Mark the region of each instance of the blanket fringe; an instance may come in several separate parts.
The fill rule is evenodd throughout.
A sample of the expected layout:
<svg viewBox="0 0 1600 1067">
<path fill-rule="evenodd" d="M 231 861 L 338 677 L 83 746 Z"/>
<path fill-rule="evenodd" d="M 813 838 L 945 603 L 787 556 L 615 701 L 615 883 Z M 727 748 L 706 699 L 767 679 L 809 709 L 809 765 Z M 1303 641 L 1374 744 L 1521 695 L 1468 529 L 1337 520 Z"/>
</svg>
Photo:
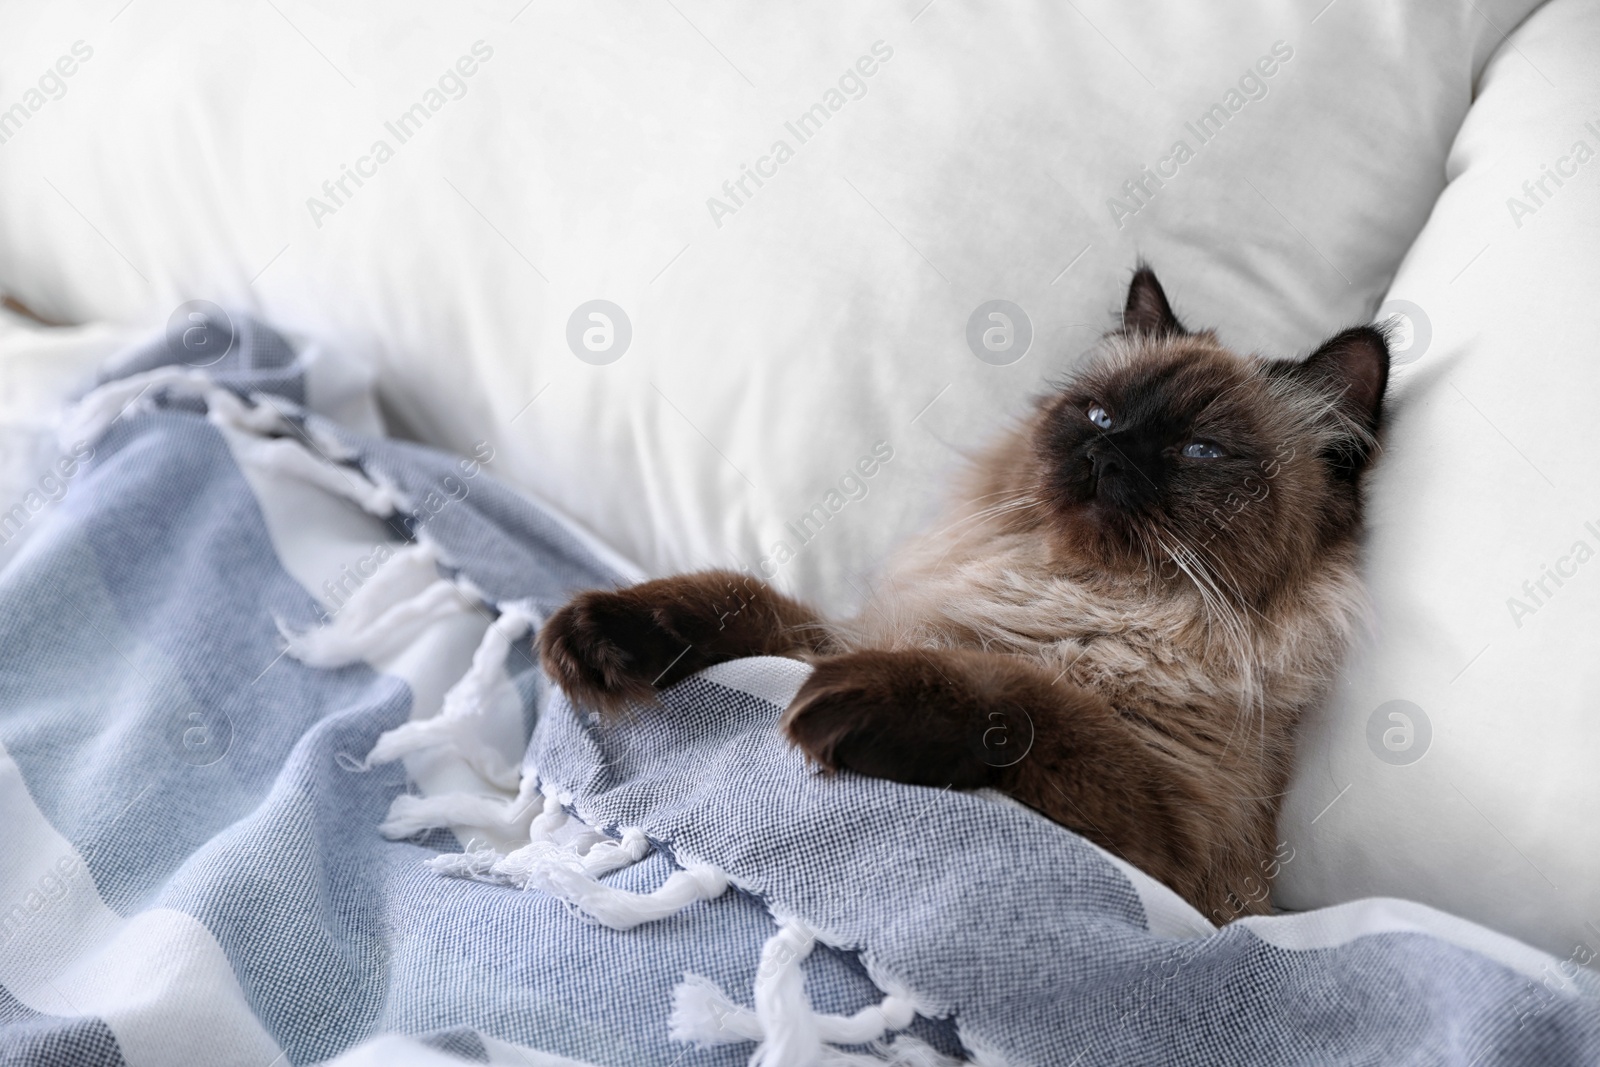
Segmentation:
<svg viewBox="0 0 1600 1067">
<path fill-rule="evenodd" d="M 660 887 L 644 893 L 604 885 L 599 878 L 639 861 L 652 847 L 638 828 L 625 829 L 616 841 L 573 819 L 565 807 L 572 799 L 547 788 L 536 815 L 537 775 L 531 769 L 522 773 L 517 798 L 459 793 L 423 797 L 397 796 L 381 829 L 385 835 L 399 839 L 436 826 L 503 827 L 517 834 L 526 820 L 527 844 L 503 856 L 486 846 L 432 859 L 429 865 L 441 874 L 479 879 L 522 888 L 539 888 L 564 900 L 603 925 L 620 930 L 673 915 L 694 902 L 718 897 L 729 886 L 725 873 L 698 864 L 673 872 Z M 511 646 L 540 624 L 541 616 L 527 601 L 502 605 L 500 617 L 486 630 L 467 672 L 445 695 L 441 712 L 433 718 L 408 723 L 381 735 L 366 758 L 364 766 L 393 761 L 414 753 L 445 751 L 460 757 L 492 786 L 508 791 L 519 784 L 519 774 L 485 732 L 492 703 L 510 683 L 505 664 Z M 312 653 L 328 655 L 328 647 L 348 655 L 368 640 L 369 632 L 394 625 L 397 612 L 425 616 L 430 588 L 373 619 L 357 619 L 350 634 L 339 633 L 340 618 L 316 635 L 325 643 Z"/>
<path fill-rule="evenodd" d="M 560 812 L 560 803 L 555 797 L 543 795 L 535 780 L 530 777 L 525 779 L 515 796 L 477 794 L 460 792 L 423 796 L 403 794 L 395 798 L 384 823 L 380 824 L 380 832 L 392 839 L 405 838 L 427 829 L 456 826 L 493 827 L 504 830 L 513 840 L 529 833 L 543 833 L 532 829 L 553 806 Z M 359 771 L 369 769 L 373 762 L 370 755 L 365 762 L 356 766 Z"/>
<path fill-rule="evenodd" d="M 642 894 L 605 885 L 598 878 L 639 861 L 651 847 L 641 831 L 629 828 L 618 841 L 581 826 L 560 844 L 551 837 L 570 820 L 560 797 L 548 793 L 538 814 L 533 814 L 536 775 L 529 773 L 515 798 L 467 793 L 397 797 L 380 831 L 394 839 L 439 826 L 503 827 L 514 832 L 528 819 L 529 844 L 501 857 L 487 846 L 436 858 L 431 865 L 442 873 L 490 879 L 522 887 L 537 886 L 572 904 L 601 924 L 620 930 L 673 915 L 694 902 L 720 896 L 730 884 L 725 872 L 697 863 L 673 872 L 660 887 Z M 83 397 L 62 433 L 75 441 L 95 439 L 154 390 L 183 393 L 204 401 L 208 419 L 245 437 L 234 443 L 242 462 L 294 478 L 351 501 L 375 516 L 388 517 L 404 507 L 397 491 L 342 461 L 352 458 L 332 440 L 311 438 L 265 395 L 253 394 L 248 404 L 201 370 L 168 366 L 105 384 Z M 330 668 L 383 659 L 404 649 L 436 622 L 481 606 L 482 597 L 468 585 L 438 576 L 438 549 L 424 541 L 400 548 L 348 604 L 319 628 L 297 633 L 279 621 L 289 654 L 309 666 Z M 501 605 L 501 616 L 487 628 L 466 674 L 446 693 L 440 713 L 384 733 L 358 768 L 363 770 L 423 751 L 457 755 L 495 789 L 519 787 L 519 770 L 501 753 L 488 732 L 490 707 L 510 683 L 505 664 L 511 646 L 539 624 L 541 617 L 528 602 Z"/>
<path fill-rule="evenodd" d="M 433 718 L 404 724 L 380 736 L 361 767 L 393 761 L 418 752 L 449 752 L 470 765 L 490 786 L 508 791 L 519 786 L 517 797 L 463 793 L 396 797 L 380 830 L 388 837 L 401 838 L 438 826 L 494 827 L 528 835 L 528 844 L 503 855 L 485 846 L 435 858 L 428 864 L 441 874 L 479 879 L 522 888 L 539 888 L 568 902 L 598 922 L 619 931 L 672 915 L 695 902 L 714 898 L 727 890 L 727 875 L 711 867 L 695 865 L 673 872 L 660 887 L 644 893 L 604 885 L 599 878 L 639 861 L 652 847 L 640 829 L 626 828 L 616 841 L 572 818 L 566 809 L 572 798 L 544 789 L 541 806 L 536 772 L 518 773 L 488 734 L 489 713 L 497 697 L 511 684 L 505 665 L 510 648 L 540 623 L 541 616 L 529 602 L 502 604 L 500 617 L 488 627 L 466 673 L 445 695 L 441 712 Z M 429 619 L 436 602 L 434 589 L 451 584 L 442 580 L 375 616 L 338 617 L 326 628 L 294 639 L 301 659 L 332 664 L 369 656 L 377 635 Z"/>
<path fill-rule="evenodd" d="M 693 903 L 719 897 L 729 885 L 727 875 L 714 867 L 695 864 L 673 872 L 662 885 L 648 892 L 636 892 L 605 885 L 586 865 L 585 858 L 568 847 L 541 842 L 534 842 L 509 854 L 492 868 L 496 875 L 521 888 L 538 888 L 567 902 L 603 926 L 619 931 L 673 916 Z M 594 866 L 601 869 L 619 860 L 618 866 L 633 862 L 649 848 L 646 841 L 641 848 L 630 848 L 621 842 L 615 852 L 601 855 Z"/>
<path fill-rule="evenodd" d="M 672 1011 L 669 1017 L 669 1036 L 675 1041 L 692 1043 L 703 1047 L 762 1040 L 766 1032 L 753 1010 L 735 1005 L 720 986 L 707 977 L 688 971 L 683 980 L 673 991 Z"/>
<path fill-rule="evenodd" d="M 612 839 L 570 817 L 559 794 L 546 793 L 542 810 L 528 825 L 529 843 L 504 855 L 486 846 L 470 848 L 462 853 L 436 856 L 427 864 L 440 874 L 487 881 L 522 889 L 536 888 L 562 899 L 602 925 L 621 931 L 676 914 L 697 901 L 715 899 L 730 885 L 726 874 L 708 865 L 692 864 L 669 875 L 665 882 L 654 890 L 639 892 L 609 886 L 599 879 L 639 861 L 653 848 L 640 828 L 624 828 L 619 839 Z M 448 796 L 429 798 L 397 798 L 384 832 L 397 837 L 415 831 L 419 821 L 404 819 L 415 811 L 423 812 L 423 821 L 443 818 L 474 825 L 490 825 L 486 818 L 504 811 L 510 802 L 493 798 Z M 561 830 L 576 830 L 558 841 Z"/>
<path fill-rule="evenodd" d="M 202 370 L 172 366 L 163 366 L 102 384 L 83 396 L 67 415 L 58 433 L 63 446 L 97 439 L 124 414 L 147 407 L 150 402 L 140 403 L 151 390 L 166 389 L 205 398 L 213 391 L 224 391 Z M 273 413 L 273 424 L 260 426 L 255 432 L 265 432 L 277 428 L 278 417 Z"/>
<path fill-rule="evenodd" d="M 909 1028 L 917 1012 L 908 996 L 892 992 L 880 1002 L 848 1016 L 815 1013 L 805 992 L 802 964 L 814 948 L 816 935 L 804 922 L 794 918 L 778 919 L 779 929 L 765 945 L 754 984 L 754 1009 L 736 1006 L 719 986 L 707 977 L 689 972 L 675 990 L 668 1030 L 673 1039 L 705 1046 L 751 1041 L 761 1042 L 750 1060 L 752 1067 L 806 1067 L 817 1064 L 954 1063 L 923 1043 L 902 1038 L 889 1045 L 883 1044 L 890 1034 Z M 872 1054 L 848 1053 L 829 1045 L 877 1045 Z"/>
<path fill-rule="evenodd" d="M 427 861 L 430 868 L 444 875 L 473 878 L 526 889 L 536 874 L 529 845 L 505 855 L 486 845 L 472 845 L 460 854 L 442 854 Z M 624 830 L 619 840 L 610 838 L 585 826 L 572 840 L 558 845 L 553 842 L 541 841 L 546 847 L 564 848 L 576 857 L 583 872 L 594 879 L 636 863 L 646 855 L 652 847 L 640 829 L 634 828 Z"/>
<path fill-rule="evenodd" d="M 794 918 L 782 918 L 777 932 L 764 945 L 753 991 L 754 1012 L 763 1027 L 763 1039 L 750 1059 L 751 1067 L 808 1067 L 820 1057 L 822 1043 L 819 1026 L 804 989 L 803 963 L 814 948 L 815 936 L 808 926 Z"/>
<path fill-rule="evenodd" d="M 481 729 L 495 698 L 511 684 L 505 665 L 511 647 L 539 624 L 540 614 L 526 601 L 502 605 L 500 617 L 488 627 L 465 675 L 444 695 L 442 711 L 432 718 L 407 723 L 381 735 L 366 759 L 368 765 L 391 762 L 420 751 L 444 749 L 459 756 L 492 785 L 508 790 L 518 785 L 519 771 Z M 390 810 L 391 821 L 397 812 Z"/>
<path fill-rule="evenodd" d="M 294 478 L 327 492 L 331 495 L 352 501 L 364 511 L 380 518 L 387 518 L 403 508 L 396 488 L 374 480 L 352 466 L 339 465 L 307 448 L 295 429 L 296 436 L 266 437 L 249 437 L 236 444 L 236 453 L 242 462 L 264 470 Z M 227 390 L 219 390 L 210 400 L 210 421 L 256 433 L 254 427 L 235 425 L 219 417 L 219 403 L 224 396 L 237 407 L 238 401 Z M 254 411 L 266 410 L 276 417 L 268 404 L 258 404 Z"/>
<path fill-rule="evenodd" d="M 515 832 L 517 820 L 516 802 L 502 797 L 456 793 L 427 797 L 402 794 L 393 801 L 386 819 L 378 828 L 389 839 L 402 839 L 433 828 L 455 826 L 502 827 Z"/>
<path fill-rule="evenodd" d="M 517 796 L 466 793 L 396 797 L 380 830 L 397 839 L 439 826 L 502 828 L 519 835 L 525 824 L 530 843 L 502 856 L 487 846 L 436 858 L 431 865 L 442 873 L 489 879 L 521 887 L 537 886 L 569 902 L 603 925 L 622 930 L 672 915 L 695 902 L 719 897 L 730 884 L 724 872 L 698 863 L 673 872 L 660 887 L 642 894 L 605 885 L 598 879 L 640 860 L 652 847 L 641 831 L 627 828 L 617 841 L 579 823 L 558 842 L 553 836 L 571 820 L 564 806 L 572 800 L 546 791 L 539 812 L 536 774 L 522 775 L 496 742 L 491 712 L 511 684 L 505 663 L 511 648 L 543 620 L 530 601 L 499 604 L 500 617 L 487 628 L 467 671 L 446 693 L 439 714 L 384 732 L 355 771 L 427 751 L 457 756 L 492 787 Z M 273 398 L 256 392 L 246 401 L 199 369 L 167 366 L 106 383 L 83 397 L 60 432 L 67 444 L 100 438 L 123 414 L 154 404 L 154 394 L 164 391 L 202 400 L 210 422 L 237 433 L 231 443 L 241 463 L 293 478 L 350 501 L 377 517 L 388 518 L 405 507 L 400 494 L 347 462 L 353 457 L 335 441 L 293 421 Z M 484 597 L 468 582 L 440 576 L 438 547 L 421 540 L 395 549 L 390 559 L 322 626 L 298 633 L 279 620 L 287 654 L 312 667 L 335 668 L 359 662 L 379 662 L 404 650 L 437 622 L 484 606 Z"/>
<path fill-rule="evenodd" d="M 652 847 L 642 831 L 637 828 L 627 828 L 623 832 L 620 840 L 603 839 L 596 843 L 581 856 L 584 871 L 596 878 L 631 865 L 644 857 Z"/>
<path fill-rule="evenodd" d="M 353 467 L 338 465 L 352 458 L 339 443 L 314 429 L 306 430 L 294 424 L 266 394 L 253 392 L 247 405 L 233 391 L 216 384 L 208 373 L 200 369 L 165 366 L 102 384 L 81 398 L 60 429 L 59 437 L 66 446 L 99 438 L 119 417 L 154 403 L 147 395 L 160 390 L 192 396 L 206 403 L 208 421 L 256 439 L 244 446 L 243 460 L 301 479 L 351 501 L 373 515 L 386 518 L 402 508 L 400 496 L 393 487 L 374 481 Z"/>
<path fill-rule="evenodd" d="M 439 550 L 429 542 L 421 541 L 394 549 L 391 558 L 370 577 L 355 596 L 321 626 L 297 633 L 280 620 L 278 624 L 290 655 L 311 667 L 336 668 L 363 661 L 376 662 L 400 652 L 436 623 L 480 606 L 471 590 L 438 574 Z"/>
</svg>

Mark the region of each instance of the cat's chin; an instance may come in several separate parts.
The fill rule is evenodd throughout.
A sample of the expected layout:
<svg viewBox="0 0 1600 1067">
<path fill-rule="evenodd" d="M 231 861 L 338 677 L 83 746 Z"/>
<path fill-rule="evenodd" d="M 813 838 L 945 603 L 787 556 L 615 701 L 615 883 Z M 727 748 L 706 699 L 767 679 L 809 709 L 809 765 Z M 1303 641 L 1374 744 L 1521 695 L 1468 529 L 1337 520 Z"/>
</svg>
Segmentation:
<svg viewBox="0 0 1600 1067">
<path fill-rule="evenodd" d="M 1097 499 L 1063 504 L 1057 508 L 1052 557 L 1060 568 L 1076 575 L 1095 574 L 1131 578 L 1149 574 L 1153 562 L 1138 534 L 1140 520 L 1120 507 Z M 1150 545 L 1148 551 L 1155 551 L 1155 545 Z"/>
</svg>

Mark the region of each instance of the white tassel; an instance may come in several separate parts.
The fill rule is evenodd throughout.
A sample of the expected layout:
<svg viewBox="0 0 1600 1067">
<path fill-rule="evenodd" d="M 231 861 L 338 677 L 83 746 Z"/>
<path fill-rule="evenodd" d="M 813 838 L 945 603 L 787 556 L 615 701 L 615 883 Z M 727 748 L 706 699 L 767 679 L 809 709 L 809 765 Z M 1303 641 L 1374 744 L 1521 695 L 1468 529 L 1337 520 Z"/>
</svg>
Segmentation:
<svg viewBox="0 0 1600 1067">
<path fill-rule="evenodd" d="M 735 1005 L 715 983 L 701 975 L 686 973 L 684 981 L 674 991 L 674 1013 L 668 1023 L 673 1039 L 705 1045 L 727 1044 L 747 1040 L 760 1040 L 766 1035 L 760 1019 L 753 1010 Z M 910 1026 L 916 1015 L 915 1006 L 905 997 L 889 995 L 876 1005 L 870 1005 L 849 1016 L 813 1014 L 820 1041 L 842 1045 L 864 1045 L 885 1039 L 888 1035 Z"/>
<path fill-rule="evenodd" d="M 442 875 L 486 880 L 491 873 L 494 865 L 502 857 L 495 849 L 485 844 L 481 845 L 469 842 L 465 852 L 453 854 L 440 854 L 425 861 L 427 867 Z"/>
<path fill-rule="evenodd" d="M 197 369 L 165 366 L 105 383 L 86 394 L 64 418 L 58 434 L 64 447 L 70 448 L 76 443 L 97 440 L 123 414 L 149 406 L 148 394 L 156 389 L 167 388 L 199 396 L 217 388 L 206 373 Z"/>
<path fill-rule="evenodd" d="M 779 930 L 764 945 L 753 991 L 755 1014 L 762 1026 L 763 1038 L 750 1060 L 751 1067 L 811 1067 L 821 1058 L 822 1042 L 816 1020 L 805 991 L 802 964 L 814 947 L 816 937 L 805 924 L 794 918 L 779 919 Z"/>
<path fill-rule="evenodd" d="M 438 549 L 426 541 L 396 549 L 391 557 L 326 625 L 298 634 L 280 622 L 278 627 L 288 643 L 288 654 L 313 667 L 339 667 L 364 660 L 374 663 L 399 652 L 419 638 L 422 632 L 439 621 L 476 608 L 476 604 L 459 585 L 437 576 Z"/>
<path fill-rule="evenodd" d="M 902 1039 L 893 1046 L 881 1045 L 891 1033 L 909 1028 L 917 1013 L 914 1004 L 905 993 L 890 993 L 881 1002 L 846 1016 L 815 1013 L 805 993 L 802 963 L 815 946 L 815 934 L 798 919 L 780 919 L 778 932 L 765 944 L 754 990 L 755 1010 L 734 1005 L 723 990 L 708 978 L 690 972 L 676 989 L 668 1030 L 673 1039 L 707 1046 L 754 1040 L 761 1042 L 750 1062 L 761 1067 L 794 1067 L 817 1064 L 885 1063 L 884 1056 L 847 1053 L 824 1045 L 880 1045 L 879 1052 L 891 1054 L 886 1062 L 909 1063 L 926 1059 L 924 1049 L 935 1064 L 946 1059 L 923 1043 Z"/>
<path fill-rule="evenodd" d="M 674 989 L 672 1011 L 669 1017 L 669 1036 L 675 1041 L 690 1042 L 702 1047 L 761 1040 L 764 1036 L 764 1029 L 753 1011 L 733 1004 L 724 991 L 708 977 L 687 972 L 682 982 Z"/>
<path fill-rule="evenodd" d="M 208 421 L 252 434 L 297 433 L 295 428 L 277 405 L 261 393 L 252 393 L 249 406 L 242 402 L 236 394 L 207 380 L 207 387 L 200 391 L 201 398 L 207 403 Z"/>
<path fill-rule="evenodd" d="M 636 863 L 650 851 L 651 846 L 641 831 L 630 827 L 619 841 L 605 838 L 596 831 L 585 830 L 570 843 L 562 844 L 540 841 L 537 849 L 526 846 L 504 856 L 486 845 L 458 854 L 444 854 L 427 861 L 432 868 L 444 874 L 467 876 L 526 888 L 540 877 L 544 868 L 538 858 L 546 849 L 560 851 L 569 866 L 574 859 L 579 869 L 590 878 L 598 878 Z M 470 821 L 475 825 L 493 825 L 485 819 Z"/>
<path fill-rule="evenodd" d="M 355 467 L 335 464 L 307 448 L 298 431 L 294 429 L 289 436 L 271 437 L 252 436 L 236 439 L 236 454 L 242 463 L 304 482 L 339 498 L 350 500 L 370 514 L 383 518 L 401 510 L 403 501 L 393 487 L 373 481 Z M 210 421 L 254 433 L 258 431 L 262 418 L 250 417 L 241 425 L 224 416 L 223 396 L 237 408 L 237 400 L 225 390 L 218 390 L 208 401 L 210 405 Z M 238 412 L 264 413 L 277 422 L 280 418 L 268 403 L 253 409 L 236 408 Z"/>
<path fill-rule="evenodd" d="M 726 878 L 718 874 L 675 872 L 662 887 L 646 895 L 604 886 L 597 879 L 638 862 L 653 848 L 640 828 L 624 828 L 619 839 L 612 839 L 573 818 L 563 805 L 572 798 L 548 789 L 534 817 L 535 776 L 530 770 L 516 800 L 455 794 L 430 798 L 398 796 L 382 829 L 390 837 L 403 837 L 427 827 L 445 825 L 506 826 L 515 831 L 517 820 L 526 820 L 529 844 L 503 856 L 486 847 L 470 848 L 460 854 L 435 857 L 428 864 L 441 874 L 471 877 L 526 889 L 540 887 L 587 910 L 592 903 L 599 921 L 624 928 L 675 912 L 697 899 L 709 899 L 726 889 Z"/>
<path fill-rule="evenodd" d="M 569 817 L 558 796 L 554 791 L 545 793 L 540 813 L 531 821 L 528 833 L 531 842 L 541 842 L 555 844 L 553 834 L 568 822 Z"/>
<path fill-rule="evenodd" d="M 585 868 L 584 859 L 569 848 L 537 840 L 507 855 L 493 867 L 494 875 L 519 888 L 538 888 L 570 903 L 601 924 L 616 930 L 626 930 L 647 922 L 669 917 L 698 901 L 713 899 L 723 893 L 729 884 L 726 874 L 712 867 L 695 865 L 673 872 L 662 885 L 652 891 L 640 893 L 608 886 Z M 646 841 L 640 846 L 622 845 L 633 861 L 649 846 Z"/>
<path fill-rule="evenodd" d="M 529 604 L 501 604 L 501 614 L 486 632 L 466 674 L 443 698 L 443 716 L 457 718 L 480 713 L 497 690 L 507 684 L 506 660 L 512 645 L 528 633 L 539 622 L 539 615 Z"/>
<path fill-rule="evenodd" d="M 599 923 L 615 930 L 628 930 L 643 923 L 671 917 L 696 902 L 714 899 L 725 892 L 729 884 L 726 874 L 714 868 L 695 865 L 672 873 L 661 886 L 651 892 L 637 893 L 611 887 L 601 883 L 581 868 L 557 867 L 549 872 L 548 883 L 558 896 L 570 901 Z"/>
<path fill-rule="evenodd" d="M 355 468 L 334 462 L 351 458 L 348 451 L 320 431 L 310 430 L 312 448 L 306 448 L 304 431 L 289 420 L 275 401 L 263 393 L 253 393 L 249 405 L 227 388 L 217 385 L 206 371 L 168 365 L 103 384 L 84 396 L 65 419 L 58 436 L 70 447 L 78 442 L 98 439 L 121 415 L 150 406 L 149 394 L 162 389 L 199 398 L 206 404 L 208 420 L 257 439 L 245 446 L 240 459 L 297 478 L 353 502 L 375 516 L 386 517 L 401 509 L 403 502 L 396 488 L 374 481 Z"/>
<path fill-rule="evenodd" d="M 426 829 L 455 826 L 489 827 L 494 826 L 514 826 L 516 803 L 503 797 L 458 793 L 449 793 L 430 797 L 401 794 L 392 801 L 387 818 L 379 827 L 380 833 L 391 839 L 405 838 Z"/>
<path fill-rule="evenodd" d="M 390 762 L 421 751 L 430 750 L 446 750 L 458 755 L 482 777 L 495 787 L 510 790 L 518 781 L 518 772 L 504 753 L 491 742 L 483 738 L 480 731 L 463 728 L 462 722 L 450 720 L 442 714 L 429 718 L 406 723 L 380 736 L 364 762 L 365 768 Z"/>
<path fill-rule="evenodd" d="M 908 999 L 891 994 L 875 1005 L 870 1005 L 848 1016 L 817 1015 L 818 1030 L 823 1041 L 843 1045 L 860 1045 L 882 1040 L 889 1034 L 909 1027 L 916 1016 L 916 1009 Z"/>
<path fill-rule="evenodd" d="M 437 856 L 427 862 L 437 873 L 491 881 L 522 889 L 539 888 L 575 905 L 603 924 L 620 930 L 670 915 L 698 900 L 714 898 L 727 888 L 726 875 L 704 866 L 674 872 L 661 887 L 647 893 L 637 893 L 604 885 L 598 878 L 638 862 L 652 849 L 649 840 L 639 828 L 624 828 L 619 839 L 611 839 L 573 818 L 565 807 L 572 797 L 547 787 L 540 804 L 535 771 L 527 772 L 516 800 L 456 793 L 427 798 L 404 795 L 396 798 L 381 829 L 389 837 L 405 837 L 427 827 L 446 825 L 505 826 L 514 831 L 523 822 L 530 843 L 503 856 L 488 847 L 468 847 L 463 853 Z"/>
<path fill-rule="evenodd" d="M 511 836 L 525 834 L 538 806 L 538 792 L 530 776 L 515 798 L 457 792 L 428 797 L 402 793 L 392 801 L 387 818 L 379 827 L 381 833 L 392 839 L 408 837 L 422 830 L 443 827 L 466 826 L 504 828 Z M 548 811 L 553 798 L 544 798 L 544 810 Z"/>
<path fill-rule="evenodd" d="M 502 605 L 502 614 L 486 631 L 467 671 L 445 695 L 441 712 L 434 717 L 405 724 L 381 735 L 366 759 L 369 765 L 389 762 L 426 749 L 444 749 L 456 753 L 492 785 L 509 789 L 518 783 L 518 769 L 485 732 L 488 712 L 499 693 L 511 684 L 505 665 L 511 646 L 539 622 L 539 615 L 527 604 Z"/>
<path fill-rule="evenodd" d="M 569 821 L 568 827 L 573 831 L 565 843 L 572 850 L 584 858 L 585 870 L 597 876 L 604 873 L 627 866 L 636 861 L 638 857 L 619 859 L 615 866 L 608 866 L 601 870 L 594 870 L 590 864 L 590 858 L 601 845 L 617 845 L 604 834 L 574 819 Z M 649 851 L 647 842 L 644 851 Z"/>
<path fill-rule="evenodd" d="M 603 839 L 591 846 L 582 856 L 582 865 L 585 872 L 596 878 L 636 863 L 650 851 L 651 844 L 639 828 L 625 828 L 620 840 Z"/>
<path fill-rule="evenodd" d="M 415 596 L 391 606 L 376 618 L 363 625 L 341 612 L 326 626 L 297 634 L 280 624 L 280 631 L 288 643 L 288 654 L 312 667 L 334 668 L 365 660 L 380 660 L 397 653 L 416 640 L 428 627 L 471 608 L 463 600 L 460 590 L 451 582 L 441 578 Z"/>
</svg>

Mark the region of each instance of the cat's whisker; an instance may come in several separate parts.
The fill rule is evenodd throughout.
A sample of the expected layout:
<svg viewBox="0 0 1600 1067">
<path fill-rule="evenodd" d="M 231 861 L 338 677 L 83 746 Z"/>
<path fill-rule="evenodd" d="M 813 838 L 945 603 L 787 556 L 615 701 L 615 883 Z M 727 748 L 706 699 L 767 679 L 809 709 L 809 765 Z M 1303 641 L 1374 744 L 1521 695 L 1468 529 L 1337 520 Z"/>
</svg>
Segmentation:
<svg viewBox="0 0 1600 1067">
<path fill-rule="evenodd" d="M 959 536 L 948 536 L 946 551 L 939 557 L 939 562 L 943 563 L 966 535 L 983 522 L 1007 513 L 1024 511 L 1044 506 L 1046 502 L 1039 498 L 1030 498 L 1024 493 L 1018 494 L 1015 498 L 995 504 L 965 516 L 931 535 L 935 538 L 943 537 L 962 527 L 966 527 Z"/>
<path fill-rule="evenodd" d="M 1044 501 L 1027 495 L 1032 490 L 1025 490 L 1015 494 L 1013 498 L 965 514 L 954 522 L 930 535 L 934 537 L 942 536 L 960 527 L 975 523 L 1010 510 L 1014 510 L 1042 505 Z"/>
<path fill-rule="evenodd" d="M 1224 739 L 1223 754 L 1231 746 L 1233 736 L 1242 722 L 1259 722 L 1261 744 L 1265 746 L 1265 700 L 1255 672 L 1254 643 L 1232 597 L 1227 596 L 1197 553 L 1183 544 L 1169 544 L 1157 535 L 1158 540 L 1176 566 L 1189 577 L 1207 608 L 1207 618 L 1216 622 L 1221 637 L 1240 676 L 1241 702 L 1235 722 Z"/>
<path fill-rule="evenodd" d="M 969 498 L 967 502 L 972 503 L 992 497 L 1031 491 L 1041 488 L 1041 483 L 1034 483 L 1026 486 L 1003 489 Z"/>
</svg>

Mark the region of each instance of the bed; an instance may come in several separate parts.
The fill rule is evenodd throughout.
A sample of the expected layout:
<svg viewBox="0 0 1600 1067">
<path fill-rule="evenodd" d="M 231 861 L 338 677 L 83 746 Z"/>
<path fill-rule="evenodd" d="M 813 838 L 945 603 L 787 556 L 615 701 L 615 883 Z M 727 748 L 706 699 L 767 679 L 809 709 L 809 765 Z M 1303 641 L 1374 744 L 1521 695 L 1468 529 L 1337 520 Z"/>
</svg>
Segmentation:
<svg viewBox="0 0 1600 1067">
<path fill-rule="evenodd" d="M 1595 117 L 1584 109 L 1600 25 L 1584 4 L 1212 6 L 1192 11 L 926 7 L 746 13 L 730 8 L 399 7 L 381 25 L 340 4 L 216 11 L 143 0 L 88 13 L 23 4 L 0 51 L 0 134 L 0 288 L 32 312 L 0 311 L 5 497 L 0 509 L 1 685 L 0 1052 L 22 1063 L 641 1063 L 1593 1063 L 1600 1040 L 1596 871 L 1592 642 L 1600 596 L 1585 580 L 1592 360 Z M 1090 346 L 1137 256 L 1158 263 L 1179 307 L 1241 348 L 1291 354 L 1339 324 L 1392 318 L 1399 333 L 1396 414 L 1372 497 L 1373 634 L 1304 731 L 1270 917 L 1202 916 L 1132 866 L 1001 798 L 813 775 L 772 726 L 806 669 L 789 660 L 738 660 L 684 681 L 622 728 L 575 711 L 535 668 L 530 636 L 571 591 L 694 567 L 740 565 L 834 609 L 852 604 L 892 542 L 925 521 L 961 455 Z M 865 454 L 879 470 L 811 539 L 788 532 Z M 1004 352 L 969 343 L 970 324 L 1000 305 L 1026 327 Z"/>
</svg>

